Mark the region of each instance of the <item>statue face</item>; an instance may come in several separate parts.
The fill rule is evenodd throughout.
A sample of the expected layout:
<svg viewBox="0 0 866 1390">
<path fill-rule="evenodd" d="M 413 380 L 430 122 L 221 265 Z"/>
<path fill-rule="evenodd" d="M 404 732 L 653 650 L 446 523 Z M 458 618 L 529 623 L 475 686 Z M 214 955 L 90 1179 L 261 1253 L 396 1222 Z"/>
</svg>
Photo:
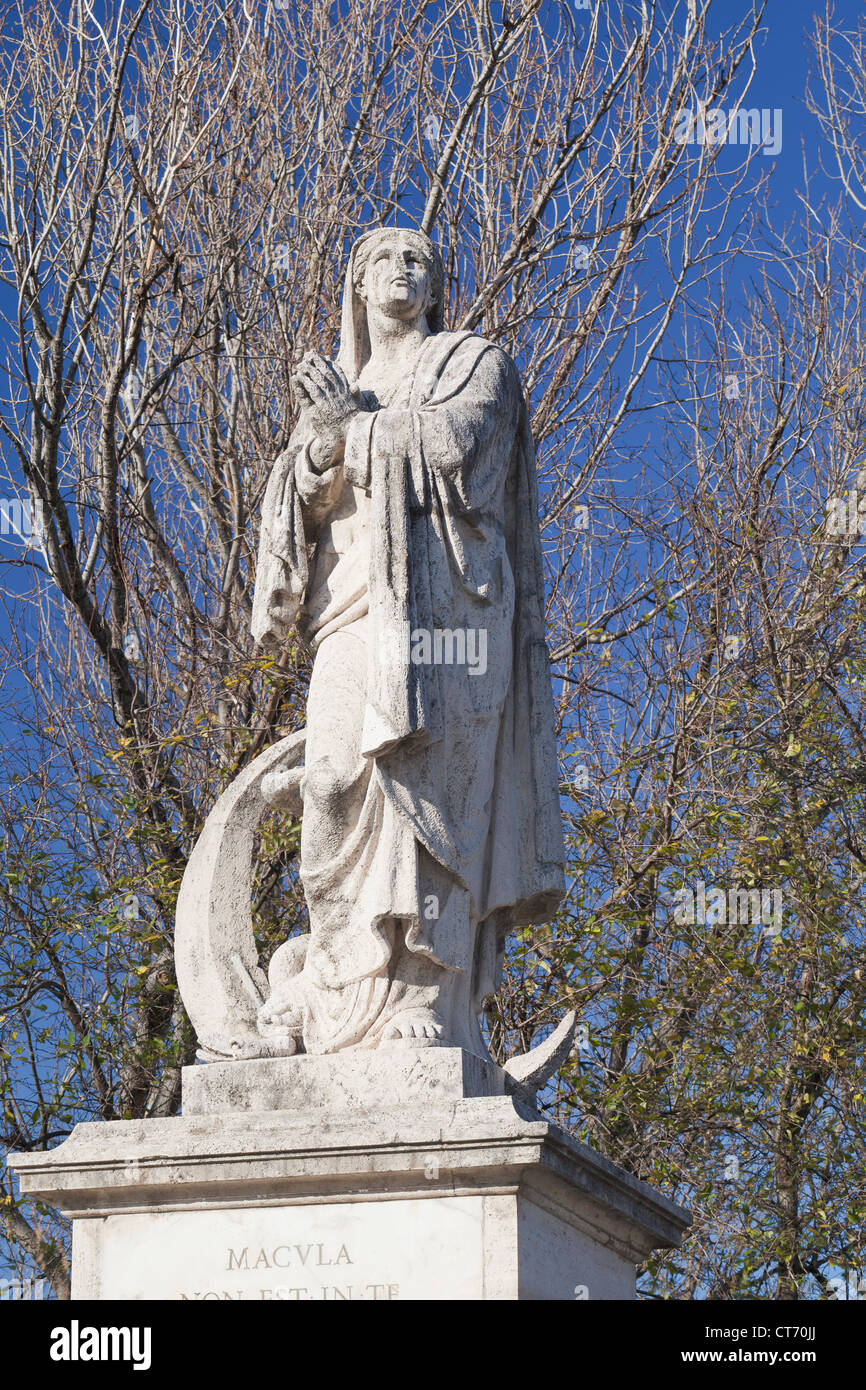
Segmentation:
<svg viewBox="0 0 866 1390">
<path fill-rule="evenodd" d="M 415 241 L 395 234 L 376 241 L 367 261 L 360 292 L 367 305 L 375 308 L 389 317 L 412 321 L 425 314 L 432 302 L 430 269 L 427 259 Z"/>
</svg>

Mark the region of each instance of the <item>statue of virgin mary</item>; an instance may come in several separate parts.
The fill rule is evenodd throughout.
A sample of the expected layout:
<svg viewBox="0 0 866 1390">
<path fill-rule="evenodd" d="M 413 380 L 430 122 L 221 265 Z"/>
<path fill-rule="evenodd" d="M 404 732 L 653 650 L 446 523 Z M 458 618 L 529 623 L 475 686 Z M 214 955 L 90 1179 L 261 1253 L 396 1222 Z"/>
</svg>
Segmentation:
<svg viewBox="0 0 866 1390">
<path fill-rule="evenodd" d="M 312 1054 L 404 1044 L 459 1046 L 486 1057 L 478 1019 L 484 997 L 496 988 L 506 934 L 515 926 L 546 921 L 564 895 L 563 848 L 544 609 L 534 450 L 519 377 L 510 356 L 479 335 L 443 329 L 443 265 L 432 240 L 418 231 L 382 229 L 364 234 L 352 248 L 345 283 L 338 360 L 308 353 L 293 380 L 300 420 L 271 474 L 264 502 L 252 634 L 263 646 L 280 647 L 294 623 L 315 652 L 307 704 L 300 869 L 311 929 L 275 952 L 258 1030 Z"/>
</svg>

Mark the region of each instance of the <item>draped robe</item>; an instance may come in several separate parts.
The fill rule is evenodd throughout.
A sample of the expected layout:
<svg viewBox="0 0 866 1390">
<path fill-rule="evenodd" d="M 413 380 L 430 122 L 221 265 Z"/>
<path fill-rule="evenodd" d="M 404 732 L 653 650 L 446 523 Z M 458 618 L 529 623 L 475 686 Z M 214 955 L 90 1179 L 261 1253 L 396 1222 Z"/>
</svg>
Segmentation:
<svg viewBox="0 0 866 1390">
<path fill-rule="evenodd" d="M 563 850 L 550 678 L 546 645 L 534 448 L 517 370 L 502 349 L 471 333 L 437 332 L 428 337 L 392 400 L 381 404 L 368 394 L 348 427 L 343 465 L 317 475 L 303 421 L 274 467 L 265 498 L 253 622 L 254 636 L 284 636 L 293 620 L 318 650 L 308 705 L 308 745 L 301 872 L 312 923 L 304 971 L 310 990 L 304 1042 L 309 1052 L 375 1044 L 395 1007 L 389 966 L 399 948 L 450 972 L 477 972 L 480 957 L 473 927 L 500 940 L 510 926 L 548 920 L 564 895 Z M 327 822 L 335 796 L 317 793 L 316 758 L 339 726 L 332 722 L 315 738 L 315 701 L 325 704 L 342 680 L 345 702 L 358 701 L 356 762 L 344 778 L 339 844 Z M 416 633 L 486 633 L 486 670 L 467 662 L 420 660 Z M 348 547 L 339 540 L 347 526 L 355 529 Z"/>
</svg>

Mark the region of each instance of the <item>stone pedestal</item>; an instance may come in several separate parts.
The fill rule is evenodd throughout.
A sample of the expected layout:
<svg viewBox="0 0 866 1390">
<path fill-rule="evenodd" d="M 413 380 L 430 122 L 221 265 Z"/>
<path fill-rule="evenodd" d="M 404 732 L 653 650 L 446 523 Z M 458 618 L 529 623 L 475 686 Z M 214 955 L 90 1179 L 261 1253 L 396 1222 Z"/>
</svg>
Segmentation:
<svg viewBox="0 0 866 1390">
<path fill-rule="evenodd" d="M 13 1156 L 22 1192 L 58 1207 L 73 1219 L 73 1298 L 291 1301 L 369 1299 L 632 1299 L 636 1266 L 653 1248 L 679 1246 L 689 1214 L 540 1117 L 526 1097 L 508 1093 L 501 1069 L 453 1048 L 390 1051 L 217 1064 L 184 1071 L 184 1115 L 168 1119 L 83 1124 L 55 1151 Z"/>
</svg>

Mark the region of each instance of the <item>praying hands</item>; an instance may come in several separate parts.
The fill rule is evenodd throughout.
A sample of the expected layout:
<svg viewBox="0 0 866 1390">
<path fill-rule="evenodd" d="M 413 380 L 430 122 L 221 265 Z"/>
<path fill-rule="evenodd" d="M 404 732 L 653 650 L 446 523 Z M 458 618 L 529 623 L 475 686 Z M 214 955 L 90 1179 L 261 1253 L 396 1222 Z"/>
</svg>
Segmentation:
<svg viewBox="0 0 866 1390">
<path fill-rule="evenodd" d="M 361 407 L 341 367 L 313 351 L 306 353 L 292 377 L 293 392 L 308 420 L 314 439 L 312 448 L 314 465 L 321 471 L 337 465 L 342 456 L 348 424 Z"/>
</svg>

